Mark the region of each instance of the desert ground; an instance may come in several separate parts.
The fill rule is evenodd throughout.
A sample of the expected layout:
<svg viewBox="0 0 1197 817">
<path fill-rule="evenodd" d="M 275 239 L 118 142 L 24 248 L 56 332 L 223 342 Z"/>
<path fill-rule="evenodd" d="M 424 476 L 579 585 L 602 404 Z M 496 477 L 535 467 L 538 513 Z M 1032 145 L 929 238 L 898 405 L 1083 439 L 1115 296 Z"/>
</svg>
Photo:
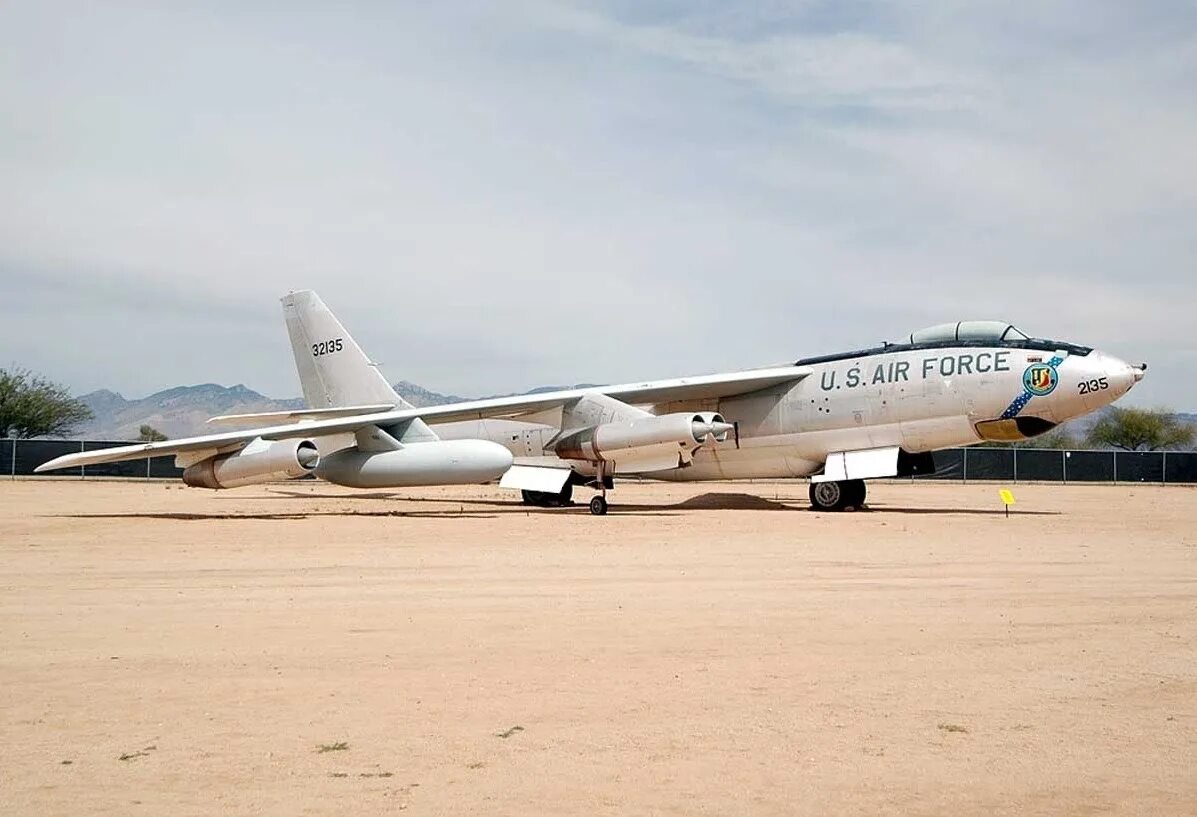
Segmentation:
<svg viewBox="0 0 1197 817">
<path fill-rule="evenodd" d="M 1197 815 L 1197 490 L 1179 487 L 1019 485 L 1012 517 L 1003 517 L 995 485 L 885 484 L 872 486 L 867 512 L 827 515 L 806 510 L 804 483 L 620 486 L 606 518 L 584 510 L 526 509 L 491 487 L 356 492 L 309 481 L 209 493 L 174 483 L 58 480 L 0 482 L 0 814 L 123 814 L 766 815 Z"/>
</svg>

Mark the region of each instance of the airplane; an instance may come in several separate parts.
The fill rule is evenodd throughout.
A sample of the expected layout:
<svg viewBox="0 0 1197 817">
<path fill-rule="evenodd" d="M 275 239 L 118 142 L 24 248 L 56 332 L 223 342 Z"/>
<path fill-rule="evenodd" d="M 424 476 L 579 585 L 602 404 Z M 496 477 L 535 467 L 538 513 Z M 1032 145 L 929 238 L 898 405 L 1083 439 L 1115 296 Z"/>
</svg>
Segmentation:
<svg viewBox="0 0 1197 817">
<path fill-rule="evenodd" d="M 934 450 L 993 441 L 1023 441 L 1116 401 L 1144 377 L 1147 364 L 1134 365 L 1086 346 L 1028 336 L 1004 321 L 965 321 L 942 324 L 911 333 L 898 342 L 743 371 L 493 398 L 419 408 L 404 402 L 316 293 L 303 289 L 281 299 L 307 409 L 214 417 L 212 424 L 275 423 L 261 427 L 63 455 L 38 467 L 36 472 L 172 454 L 189 486 L 220 489 L 313 475 L 334 484 L 360 488 L 492 483 L 521 492 L 524 504 L 547 507 L 571 505 L 574 486 L 592 487 L 591 514 L 604 515 L 615 477 L 634 476 L 673 481 L 808 478 L 811 508 L 830 512 L 864 507 L 867 479 L 934 473 Z"/>
</svg>

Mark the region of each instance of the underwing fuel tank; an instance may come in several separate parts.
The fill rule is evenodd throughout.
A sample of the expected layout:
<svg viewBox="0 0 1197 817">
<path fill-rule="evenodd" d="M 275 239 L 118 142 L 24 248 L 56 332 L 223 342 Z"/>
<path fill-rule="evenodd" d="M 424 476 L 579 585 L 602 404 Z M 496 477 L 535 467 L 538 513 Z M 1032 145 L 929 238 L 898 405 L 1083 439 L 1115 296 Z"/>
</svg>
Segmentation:
<svg viewBox="0 0 1197 817">
<path fill-rule="evenodd" d="M 398 450 L 372 452 L 362 451 L 355 447 L 341 450 L 321 459 L 316 471 L 318 477 L 332 483 L 349 487 L 368 488 L 467 484 L 479 484 L 498 480 L 513 464 L 513 456 L 508 449 L 496 443 L 483 440 L 469 439 L 433 441 L 409 444 Z"/>
</svg>

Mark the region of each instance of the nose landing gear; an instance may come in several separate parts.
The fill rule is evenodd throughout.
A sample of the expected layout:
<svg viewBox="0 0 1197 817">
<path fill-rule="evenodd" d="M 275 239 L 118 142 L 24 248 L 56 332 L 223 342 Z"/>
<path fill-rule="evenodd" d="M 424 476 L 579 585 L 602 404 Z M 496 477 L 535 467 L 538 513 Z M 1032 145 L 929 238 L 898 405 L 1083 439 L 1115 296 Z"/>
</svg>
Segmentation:
<svg viewBox="0 0 1197 817">
<path fill-rule="evenodd" d="M 844 481 L 812 482 L 810 486 L 809 495 L 812 509 L 822 511 L 842 511 L 850 507 L 856 510 L 863 509 L 866 493 L 866 483 L 862 480 L 848 480 Z"/>
</svg>

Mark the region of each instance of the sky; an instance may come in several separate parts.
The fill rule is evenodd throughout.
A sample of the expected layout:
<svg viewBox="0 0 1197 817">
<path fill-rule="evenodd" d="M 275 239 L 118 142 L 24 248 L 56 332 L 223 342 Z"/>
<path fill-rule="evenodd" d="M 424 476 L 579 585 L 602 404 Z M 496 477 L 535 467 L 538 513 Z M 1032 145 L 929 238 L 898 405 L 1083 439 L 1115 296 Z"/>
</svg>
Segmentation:
<svg viewBox="0 0 1197 817">
<path fill-rule="evenodd" d="M 275 398 L 300 394 L 278 300 L 289 289 L 315 288 L 387 375 L 445 392 L 474 396 L 558 384 L 670 377 L 776 363 L 896 339 L 923 325 L 966 319 L 1010 320 L 1029 334 L 1088 344 L 1151 368 L 1126 402 L 1197 411 L 1197 6 L 1189 2 L 770 2 L 534 2 L 87 4 L 44 1 L 0 3 L 0 365 L 31 368 L 80 392 L 107 387 L 132 398 L 184 383 L 243 383 Z"/>
</svg>

